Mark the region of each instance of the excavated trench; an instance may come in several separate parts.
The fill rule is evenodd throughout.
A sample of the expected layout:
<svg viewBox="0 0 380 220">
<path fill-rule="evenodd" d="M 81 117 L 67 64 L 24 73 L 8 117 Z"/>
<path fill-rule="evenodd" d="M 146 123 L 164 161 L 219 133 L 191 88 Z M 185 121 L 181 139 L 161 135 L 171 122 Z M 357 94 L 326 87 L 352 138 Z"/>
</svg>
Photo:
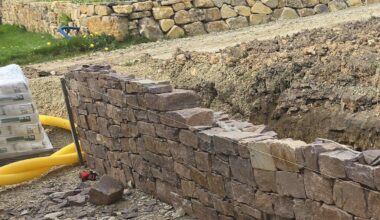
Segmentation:
<svg viewBox="0 0 380 220">
<path fill-rule="evenodd" d="M 380 148 L 380 109 L 379 105 L 380 67 L 380 18 L 373 18 L 368 21 L 348 23 L 333 29 L 318 29 L 310 30 L 286 37 L 277 37 L 272 40 L 258 41 L 256 40 L 222 50 L 216 53 L 205 53 L 177 51 L 173 59 L 164 61 L 153 59 L 147 56 L 125 64 L 119 71 L 154 79 L 169 79 L 178 88 L 193 89 L 201 95 L 204 106 L 225 111 L 236 117 L 249 119 L 254 124 L 267 124 L 277 131 L 281 137 L 290 137 L 310 142 L 319 137 L 331 139 L 335 141 L 353 146 L 357 150 Z"/>
</svg>

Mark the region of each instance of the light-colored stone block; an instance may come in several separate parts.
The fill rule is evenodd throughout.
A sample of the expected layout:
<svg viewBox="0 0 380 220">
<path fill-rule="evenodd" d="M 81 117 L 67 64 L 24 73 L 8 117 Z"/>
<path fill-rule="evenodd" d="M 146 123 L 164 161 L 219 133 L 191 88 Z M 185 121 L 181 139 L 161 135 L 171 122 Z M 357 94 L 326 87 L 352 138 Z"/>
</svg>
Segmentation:
<svg viewBox="0 0 380 220">
<path fill-rule="evenodd" d="M 274 159 L 276 167 L 280 170 L 294 172 L 298 172 L 301 167 L 303 167 L 303 157 L 302 153 L 303 149 L 307 144 L 306 143 L 302 141 L 298 141 L 290 139 L 283 139 L 281 140 L 274 140 L 271 145 L 271 153 Z"/>
<path fill-rule="evenodd" d="M 271 153 L 271 147 L 272 140 L 268 140 L 270 141 L 264 141 L 255 143 L 251 143 L 247 145 L 249 152 L 250 150 L 251 162 L 254 169 L 258 169 L 270 171 L 277 171 L 274 160 Z"/>
</svg>

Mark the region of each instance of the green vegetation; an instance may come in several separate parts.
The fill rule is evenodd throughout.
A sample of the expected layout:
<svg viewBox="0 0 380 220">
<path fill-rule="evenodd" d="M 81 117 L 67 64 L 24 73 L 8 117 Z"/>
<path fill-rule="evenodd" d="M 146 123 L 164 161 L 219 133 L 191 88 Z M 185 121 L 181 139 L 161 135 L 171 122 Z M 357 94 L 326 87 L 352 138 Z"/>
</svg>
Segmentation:
<svg viewBox="0 0 380 220">
<path fill-rule="evenodd" d="M 62 39 L 54 39 L 51 35 L 47 34 L 36 33 L 28 32 L 24 29 L 16 26 L 8 25 L 0 25 L 0 66 L 12 63 L 23 64 L 34 63 L 74 56 L 85 53 L 98 51 L 102 50 L 107 51 L 119 48 L 127 47 L 131 45 L 147 42 L 150 41 L 145 38 L 139 37 L 129 37 L 123 42 L 116 42 L 113 37 L 105 35 L 87 35 L 74 37 L 70 40 Z"/>
</svg>

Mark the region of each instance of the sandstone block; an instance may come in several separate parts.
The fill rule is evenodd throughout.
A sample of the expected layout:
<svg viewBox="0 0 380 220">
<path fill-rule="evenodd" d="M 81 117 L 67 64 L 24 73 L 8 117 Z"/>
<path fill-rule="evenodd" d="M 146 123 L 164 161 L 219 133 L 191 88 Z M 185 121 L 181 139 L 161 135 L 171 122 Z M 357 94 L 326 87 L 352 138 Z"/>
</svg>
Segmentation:
<svg viewBox="0 0 380 220">
<path fill-rule="evenodd" d="M 307 197 L 313 200 L 320 201 L 321 201 L 327 204 L 333 204 L 333 182 L 330 178 L 326 178 L 313 172 L 309 171 L 306 170 L 304 174 L 304 182 L 306 194 Z"/>
<path fill-rule="evenodd" d="M 128 18 L 124 17 L 116 16 L 93 16 L 88 18 L 87 23 L 88 30 L 92 33 L 96 32 L 101 33 L 105 33 L 111 35 L 112 35 L 117 39 L 115 40 L 121 41 L 125 39 L 125 38 L 128 34 Z"/>
<path fill-rule="evenodd" d="M 375 168 L 371 166 L 367 165 L 363 165 L 359 163 L 348 163 L 346 167 L 346 171 L 348 178 L 349 178 L 354 181 L 362 184 L 367 186 L 371 188 L 375 188 L 374 176 L 374 172 Z"/>
<path fill-rule="evenodd" d="M 262 212 L 259 210 L 250 206 L 242 204 L 239 204 L 239 206 L 235 206 L 235 211 L 238 215 L 237 219 L 260 219 L 262 215 Z M 233 219 L 232 217 L 231 219 Z"/>
<path fill-rule="evenodd" d="M 192 205 L 195 217 L 196 217 L 199 219 L 209 220 L 213 220 L 218 219 L 218 216 L 216 210 L 212 208 L 206 207 L 203 204 L 196 200 L 192 200 Z"/>
<path fill-rule="evenodd" d="M 253 170 L 249 160 L 248 159 L 244 159 L 234 156 L 230 156 L 230 162 L 231 172 L 232 178 L 239 181 L 239 182 L 247 184 L 251 186 L 256 186 L 256 184 L 254 181 Z"/>
<path fill-rule="evenodd" d="M 226 18 L 236 17 L 237 15 L 237 13 L 231 6 L 224 4 L 221 9 L 220 11 L 221 13 L 221 17 L 225 19 Z"/>
<path fill-rule="evenodd" d="M 194 18 L 194 21 L 204 21 L 206 17 L 205 14 L 205 10 L 203 9 L 196 8 L 192 8 L 189 10 L 190 16 Z"/>
<path fill-rule="evenodd" d="M 246 0 L 246 1 L 248 5 L 248 6 L 252 7 L 256 2 L 255 0 Z"/>
<path fill-rule="evenodd" d="M 233 203 L 229 200 L 222 200 L 224 199 L 217 197 L 219 196 L 212 196 L 213 201 L 213 205 L 216 210 L 221 213 L 225 215 L 232 215 L 233 211 L 234 213 L 234 208 Z"/>
<path fill-rule="evenodd" d="M 314 9 L 308 8 L 304 8 L 302 9 L 298 9 L 297 11 L 300 17 L 304 17 L 311 16 L 315 14 Z"/>
<path fill-rule="evenodd" d="M 206 34 L 206 31 L 202 22 L 198 21 L 199 22 L 196 22 L 184 25 L 184 27 L 185 31 L 188 36 L 192 36 Z"/>
<path fill-rule="evenodd" d="M 272 13 L 272 9 L 269 7 L 265 5 L 261 2 L 256 2 L 251 8 L 251 12 L 257 14 L 268 14 Z"/>
<path fill-rule="evenodd" d="M 112 9 L 109 7 L 105 5 L 96 5 L 95 8 L 95 12 L 97 15 L 104 16 L 110 15 L 112 13 Z"/>
<path fill-rule="evenodd" d="M 268 23 L 270 19 L 270 16 L 265 14 L 254 14 L 250 15 L 250 24 L 252 25 L 256 25 L 261 24 Z"/>
<path fill-rule="evenodd" d="M 155 129 L 154 124 L 150 123 L 147 123 L 142 121 L 138 121 L 137 123 L 137 127 L 140 134 L 150 135 L 150 136 L 154 137 L 155 135 Z"/>
<path fill-rule="evenodd" d="M 247 5 L 246 1 L 244 0 L 231 0 L 231 3 L 229 3 L 233 6 L 243 6 Z M 226 1 L 224 2 L 228 4 L 228 1 Z"/>
<path fill-rule="evenodd" d="M 184 30 L 180 27 L 176 25 L 174 25 L 167 34 L 166 36 L 171 39 L 179 38 L 185 36 L 185 34 Z"/>
<path fill-rule="evenodd" d="M 133 20 L 142 18 L 146 17 L 150 17 L 152 15 L 151 11 L 143 11 L 139 12 L 134 12 L 129 15 L 129 19 Z"/>
<path fill-rule="evenodd" d="M 236 29 L 246 27 L 248 26 L 248 21 L 246 17 L 242 16 L 237 16 L 239 17 L 228 18 L 226 21 L 226 22 L 230 29 Z"/>
<path fill-rule="evenodd" d="M 112 7 L 115 13 L 125 14 L 129 14 L 133 12 L 133 6 L 131 5 L 115 5 Z"/>
<path fill-rule="evenodd" d="M 213 205 L 213 203 L 211 195 L 209 192 L 200 188 L 197 188 L 195 195 L 196 199 L 197 197 L 201 203 L 205 206 L 212 207 Z"/>
<path fill-rule="evenodd" d="M 137 2 L 132 4 L 134 11 L 148 11 L 152 9 L 153 7 L 153 2 L 149 1 L 144 1 L 146 2 Z"/>
<path fill-rule="evenodd" d="M 366 200 L 365 193 L 362 187 L 357 183 L 346 181 L 337 181 L 334 186 L 333 191 L 333 198 L 336 205 L 338 207 L 357 216 L 365 218 L 369 218 L 369 214 L 367 211 L 367 204 Z"/>
<path fill-rule="evenodd" d="M 238 147 L 239 141 L 249 138 L 257 136 L 255 133 L 251 132 L 231 131 L 225 131 L 227 132 L 222 132 L 214 134 L 213 139 L 215 147 L 215 152 L 220 153 L 226 155 L 237 155 L 238 151 Z"/>
<path fill-rule="evenodd" d="M 224 186 L 225 184 L 223 176 L 215 174 L 209 174 L 208 177 L 208 181 L 209 191 L 223 198 L 226 194 L 225 186 Z"/>
<path fill-rule="evenodd" d="M 89 192 L 89 201 L 94 204 L 99 205 L 107 205 L 112 203 L 122 198 L 124 188 L 123 187 L 121 183 L 109 176 L 103 176 L 96 185 L 91 188 Z"/>
<path fill-rule="evenodd" d="M 302 141 L 297 141 L 290 139 L 285 139 L 281 140 L 273 140 L 271 146 L 271 153 L 273 157 L 277 169 L 287 171 L 293 172 L 297 172 L 300 170 L 298 169 L 302 167 L 303 162 L 303 158 L 302 151 L 304 146 L 306 146 L 306 143 Z"/>
<path fill-rule="evenodd" d="M 221 18 L 221 13 L 219 9 L 215 7 L 213 8 L 205 9 L 206 22 L 207 21 L 213 21 L 220 20 Z"/>
<path fill-rule="evenodd" d="M 331 219 L 348 220 L 352 220 L 353 218 L 353 216 L 342 210 L 334 206 L 323 204 L 320 211 L 321 213 L 319 217 L 321 219 Z"/>
<path fill-rule="evenodd" d="M 306 7 L 313 7 L 319 4 L 321 2 L 318 0 L 302 0 L 303 5 Z"/>
<path fill-rule="evenodd" d="M 255 194 L 254 188 L 248 185 L 240 183 L 236 181 L 231 181 L 231 190 L 232 198 L 236 201 L 240 203 L 244 203 L 245 204 L 250 205 L 254 204 L 254 200 Z"/>
<path fill-rule="evenodd" d="M 380 195 L 378 191 L 369 191 L 368 196 L 368 209 L 369 213 L 372 218 L 378 218 L 380 215 L 380 205 L 379 207 L 380 201 Z"/>
<path fill-rule="evenodd" d="M 144 36 L 149 39 L 159 39 L 163 38 L 163 34 L 159 26 L 155 21 L 154 19 L 150 18 L 141 18 L 143 19 L 139 20 L 139 26 L 140 28 L 139 32 Z"/>
<path fill-rule="evenodd" d="M 197 151 L 198 152 L 194 152 L 196 164 L 197 169 L 198 169 L 202 171 L 211 171 L 211 158 L 209 153 L 205 152 Z"/>
<path fill-rule="evenodd" d="M 239 14 L 238 15 L 242 16 L 246 16 L 247 17 L 251 15 L 251 11 L 250 7 L 246 6 L 236 6 L 234 7 L 235 11 Z"/>
<path fill-rule="evenodd" d="M 296 198 L 306 198 L 306 196 L 304 182 L 303 176 L 297 173 L 287 172 L 283 171 L 280 171 L 276 172 L 276 186 L 277 190 L 280 195 L 290 196 Z"/>
<path fill-rule="evenodd" d="M 286 0 L 285 5 L 287 7 L 298 9 L 304 8 L 304 6 L 302 0 Z"/>
<path fill-rule="evenodd" d="M 191 22 L 195 20 L 189 12 L 185 10 L 181 10 L 181 11 L 176 12 L 174 18 L 175 23 L 178 24 L 186 24 Z"/>
<path fill-rule="evenodd" d="M 290 19 L 294 19 L 299 17 L 297 13 L 293 8 L 286 7 L 284 8 L 283 9 L 279 19 L 282 20 Z"/>
<path fill-rule="evenodd" d="M 255 207 L 256 207 L 260 210 L 268 214 L 274 214 L 274 210 L 273 208 L 275 200 L 274 196 L 271 194 L 264 193 L 260 191 L 257 191 L 254 198 L 255 202 Z"/>
<path fill-rule="evenodd" d="M 336 178 L 346 178 L 346 172 L 345 168 L 347 164 L 347 163 L 351 162 L 356 159 L 357 159 L 358 155 L 359 154 L 352 151 L 346 150 L 337 150 L 335 151 L 327 152 L 319 154 L 319 162 L 320 172 L 325 175 L 329 177 Z"/>
<path fill-rule="evenodd" d="M 180 129 L 179 138 L 180 142 L 185 145 L 193 148 L 197 148 L 198 144 L 198 137 L 192 132 L 191 131 L 182 129 L 181 131 Z"/>
<path fill-rule="evenodd" d="M 170 93 L 154 94 L 146 94 L 145 97 L 148 108 L 155 110 L 166 111 L 170 111 L 183 109 L 188 108 L 193 108 L 198 107 L 199 97 L 193 92 L 195 91 L 175 89 L 177 90 L 172 90 L 174 91 Z"/>
<path fill-rule="evenodd" d="M 190 168 L 189 168 L 182 164 L 177 162 L 174 162 L 174 169 L 175 173 L 177 173 L 180 177 L 188 179 L 191 179 L 191 172 Z"/>
<path fill-rule="evenodd" d="M 321 203 L 308 199 L 305 200 L 297 199 L 295 200 L 294 201 L 294 207 L 293 207 L 296 220 L 297 219 L 305 219 L 303 220 L 310 219 L 318 219 L 317 216 L 320 217 L 320 211 Z"/>
<path fill-rule="evenodd" d="M 293 209 L 294 205 L 294 201 L 289 197 L 280 196 L 276 196 L 274 202 L 274 213 L 278 216 L 285 218 L 291 219 L 294 218 L 294 214 Z"/>
<path fill-rule="evenodd" d="M 196 188 L 195 183 L 191 181 L 182 180 L 181 183 L 181 188 L 184 196 L 189 197 L 194 197 Z"/>
<path fill-rule="evenodd" d="M 161 123 L 173 127 L 184 128 L 188 128 L 188 126 L 212 126 L 213 120 L 213 111 L 209 109 L 203 108 L 189 108 L 191 109 L 186 109 L 182 110 L 172 111 L 165 113 L 161 116 Z"/>
<path fill-rule="evenodd" d="M 182 3 L 177 3 L 172 5 L 173 9 L 173 10 L 177 12 L 178 11 L 183 10 L 187 8 L 185 4 L 181 2 Z"/>
<path fill-rule="evenodd" d="M 194 0 L 193 2 L 195 7 L 198 8 L 208 8 L 213 7 L 215 6 L 212 0 Z"/>
<path fill-rule="evenodd" d="M 198 170 L 193 167 L 191 167 L 191 176 L 192 180 L 204 188 L 208 189 L 209 188 L 208 183 L 207 174 Z"/>
<path fill-rule="evenodd" d="M 277 192 L 276 181 L 276 172 L 263 170 L 258 169 L 254 169 L 254 178 L 258 187 L 260 191 L 267 192 Z"/>
<path fill-rule="evenodd" d="M 174 12 L 172 8 L 168 6 L 162 6 L 164 7 L 159 7 L 153 8 L 153 15 L 156 20 L 164 19 L 168 19 L 169 18 L 173 15 L 174 15 Z"/>
<path fill-rule="evenodd" d="M 222 175 L 225 177 L 229 178 L 230 176 L 230 167 L 228 162 L 224 161 L 216 156 L 213 156 L 212 159 L 212 171 L 213 171 Z"/>
<path fill-rule="evenodd" d="M 248 150 L 250 151 L 251 159 L 252 168 L 257 169 L 272 171 L 277 171 L 274 160 L 271 153 L 271 145 L 272 141 L 261 141 L 263 142 L 252 143 L 248 145 Z"/>
<path fill-rule="evenodd" d="M 224 0 L 213 0 L 214 4 L 216 7 L 221 8 L 224 3 Z"/>
<path fill-rule="evenodd" d="M 329 1 L 328 6 L 329 10 L 332 12 L 340 10 L 346 9 L 347 7 L 346 3 L 342 0 L 334 0 L 330 2 Z"/>
<path fill-rule="evenodd" d="M 262 3 L 267 6 L 271 8 L 272 9 L 274 9 L 278 7 L 279 1 L 277 0 L 262 0 Z"/>
<path fill-rule="evenodd" d="M 177 162 L 189 165 L 194 166 L 196 165 L 193 148 L 186 146 L 180 144 L 180 145 L 172 145 L 170 151 L 172 155 L 174 160 Z"/>
<path fill-rule="evenodd" d="M 160 124 L 155 124 L 155 127 L 157 136 L 168 139 L 174 141 L 179 141 L 179 129 L 177 128 L 173 128 Z"/>
</svg>

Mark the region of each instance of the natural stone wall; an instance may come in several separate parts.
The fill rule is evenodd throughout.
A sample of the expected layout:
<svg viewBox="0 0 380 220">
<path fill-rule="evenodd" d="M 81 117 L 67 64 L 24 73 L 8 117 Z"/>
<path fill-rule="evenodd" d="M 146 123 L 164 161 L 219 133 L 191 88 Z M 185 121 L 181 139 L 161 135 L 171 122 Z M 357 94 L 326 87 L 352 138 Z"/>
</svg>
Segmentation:
<svg viewBox="0 0 380 220">
<path fill-rule="evenodd" d="M 265 126 L 227 119 L 226 115 L 198 106 L 199 97 L 192 91 L 173 89 L 168 82 L 136 79 L 132 76 L 115 74 L 108 66 L 84 66 L 66 74 L 65 78 L 68 83 L 70 99 L 82 146 L 85 152 L 88 166 L 101 174 L 107 174 L 119 180 L 125 185 L 132 183 L 138 188 L 200 219 L 380 219 L 380 166 L 370 165 L 379 163 L 380 151 L 359 152 L 351 150 L 346 146 L 327 140 L 319 140 L 310 144 L 290 139 L 277 139 L 275 132 Z"/>
<path fill-rule="evenodd" d="M 65 2 L 36 2 L 28 0 L 3 0 L 4 23 L 23 25 L 29 30 L 46 32 L 56 35 L 56 28 L 60 25 L 59 18 L 63 14 L 71 17 L 73 24 L 83 27 L 84 32 L 113 34 L 119 41 L 130 35 L 143 35 L 149 39 L 175 38 L 229 30 L 245 27 L 251 25 L 257 25 L 280 19 L 291 19 L 340 10 L 350 7 L 379 2 L 380 0 L 283 0 L 263 0 L 259 1 L 251 0 L 177 0 L 130 2 L 125 2 L 99 5 L 89 4 L 76 4 Z"/>
</svg>

